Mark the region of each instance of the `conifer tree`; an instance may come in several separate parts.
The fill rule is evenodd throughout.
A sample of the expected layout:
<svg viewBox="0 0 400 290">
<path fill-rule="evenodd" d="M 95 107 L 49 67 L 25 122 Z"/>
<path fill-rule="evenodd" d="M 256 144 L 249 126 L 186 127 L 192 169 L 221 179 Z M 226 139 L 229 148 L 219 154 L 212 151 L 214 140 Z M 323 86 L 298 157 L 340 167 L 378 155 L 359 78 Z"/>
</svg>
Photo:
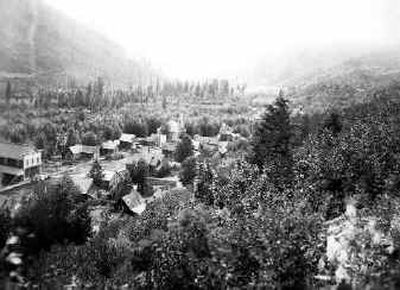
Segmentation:
<svg viewBox="0 0 400 290">
<path fill-rule="evenodd" d="M 341 132 L 342 128 L 342 124 L 340 119 L 340 115 L 336 111 L 332 111 L 324 121 L 323 128 L 326 129 L 327 129 L 332 132 L 333 135 L 336 136 Z"/>
<path fill-rule="evenodd" d="M 88 176 L 93 179 L 94 184 L 95 184 L 98 186 L 100 186 L 103 178 L 104 176 L 103 170 L 101 166 L 97 160 L 93 163 L 93 165 Z"/>
<path fill-rule="evenodd" d="M 261 169 L 267 170 L 275 179 L 277 178 L 283 181 L 290 180 L 291 175 L 292 157 L 292 153 L 291 146 L 293 134 L 292 126 L 290 120 L 290 113 L 288 105 L 288 101 L 284 98 L 281 92 L 274 103 L 267 106 L 263 119 L 257 126 L 251 142 L 252 148 L 250 159 L 251 163 L 255 164 Z"/>
<path fill-rule="evenodd" d="M 7 81 L 6 89 L 5 94 L 5 96 L 7 104 L 8 104 L 11 97 L 11 90 L 12 90 L 10 81 Z"/>
<path fill-rule="evenodd" d="M 175 160 L 178 162 L 182 162 L 188 157 L 193 155 L 193 147 L 192 142 L 189 136 L 187 135 L 185 135 L 179 143 L 178 143 L 175 154 Z"/>
</svg>

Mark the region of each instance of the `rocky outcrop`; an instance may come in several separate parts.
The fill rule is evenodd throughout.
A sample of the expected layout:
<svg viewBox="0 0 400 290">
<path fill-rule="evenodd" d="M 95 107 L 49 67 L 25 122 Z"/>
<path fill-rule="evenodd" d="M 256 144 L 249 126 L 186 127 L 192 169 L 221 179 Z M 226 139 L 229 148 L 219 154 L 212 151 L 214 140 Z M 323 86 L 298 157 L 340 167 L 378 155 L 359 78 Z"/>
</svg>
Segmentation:
<svg viewBox="0 0 400 290">
<path fill-rule="evenodd" d="M 351 285 L 356 286 L 367 277 L 379 277 L 383 268 L 388 256 L 394 251 L 394 245 L 393 238 L 388 234 L 379 229 L 378 225 L 378 218 L 374 216 L 369 216 L 358 213 L 354 203 L 348 203 L 345 214 L 333 220 L 327 222 L 327 242 L 326 257 L 328 261 L 334 268 L 334 278 L 337 284 L 345 282 Z"/>
</svg>

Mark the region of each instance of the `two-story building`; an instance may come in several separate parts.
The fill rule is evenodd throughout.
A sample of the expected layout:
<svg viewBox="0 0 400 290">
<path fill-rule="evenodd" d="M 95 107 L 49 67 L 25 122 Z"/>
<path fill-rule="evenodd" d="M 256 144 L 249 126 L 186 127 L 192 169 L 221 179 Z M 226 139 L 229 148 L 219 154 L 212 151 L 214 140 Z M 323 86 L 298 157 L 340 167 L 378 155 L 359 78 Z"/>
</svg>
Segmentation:
<svg viewBox="0 0 400 290">
<path fill-rule="evenodd" d="M 14 183 L 20 182 L 41 173 L 42 165 L 42 152 L 38 150 L 33 147 L 26 145 L 20 145 L 8 143 L 0 143 L 0 173 L 3 186 L 4 185 L 8 185 Z"/>
</svg>

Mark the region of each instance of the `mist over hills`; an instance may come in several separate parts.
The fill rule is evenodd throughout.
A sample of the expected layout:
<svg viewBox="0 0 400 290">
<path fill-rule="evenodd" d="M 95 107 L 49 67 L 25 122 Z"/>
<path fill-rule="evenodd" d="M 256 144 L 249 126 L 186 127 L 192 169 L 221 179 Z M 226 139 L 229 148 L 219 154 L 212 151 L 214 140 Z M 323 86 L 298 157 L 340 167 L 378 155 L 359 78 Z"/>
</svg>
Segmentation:
<svg viewBox="0 0 400 290">
<path fill-rule="evenodd" d="M 276 94 L 277 88 L 282 87 L 287 90 L 287 95 L 295 106 L 300 105 L 309 111 L 320 111 L 332 106 L 339 107 L 346 107 L 365 100 L 373 96 L 374 92 L 396 84 L 400 78 L 400 53 L 397 46 L 365 47 L 347 48 L 337 48 L 313 49 L 286 54 L 282 53 L 279 57 L 266 58 L 255 66 L 251 74 L 253 84 L 260 86 L 265 86 L 267 94 Z"/>
<path fill-rule="evenodd" d="M 71 19 L 55 9 L 47 5 L 40 0 L 0 0 L 0 77 L 28 77 L 40 82 L 51 83 L 69 76 L 82 83 L 92 80 L 99 76 L 116 84 L 134 84 L 140 82 L 145 82 L 155 73 L 148 62 L 129 60 L 123 49 L 118 45 L 102 36 L 101 34 L 91 30 Z"/>
<path fill-rule="evenodd" d="M 314 74 L 307 74 L 285 83 L 289 88 L 289 93 L 294 103 L 302 105 L 313 110 L 321 110 L 331 106 L 340 107 L 346 107 L 355 103 L 361 102 L 373 97 L 376 92 L 389 87 L 397 85 L 400 77 L 400 53 L 394 49 L 384 49 L 386 50 L 377 51 L 359 56 L 353 56 L 335 65 L 326 68 Z"/>
</svg>

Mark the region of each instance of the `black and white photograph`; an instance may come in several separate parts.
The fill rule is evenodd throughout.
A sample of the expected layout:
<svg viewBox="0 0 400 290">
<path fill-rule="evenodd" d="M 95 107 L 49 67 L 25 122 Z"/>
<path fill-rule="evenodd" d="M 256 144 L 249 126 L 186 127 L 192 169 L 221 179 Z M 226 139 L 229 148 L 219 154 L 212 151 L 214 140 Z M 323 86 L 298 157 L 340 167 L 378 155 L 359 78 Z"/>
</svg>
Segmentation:
<svg viewBox="0 0 400 290">
<path fill-rule="evenodd" d="M 400 290 L 400 0 L 0 0 L 0 290 L 93 290 L 181 290 Z"/>
</svg>

